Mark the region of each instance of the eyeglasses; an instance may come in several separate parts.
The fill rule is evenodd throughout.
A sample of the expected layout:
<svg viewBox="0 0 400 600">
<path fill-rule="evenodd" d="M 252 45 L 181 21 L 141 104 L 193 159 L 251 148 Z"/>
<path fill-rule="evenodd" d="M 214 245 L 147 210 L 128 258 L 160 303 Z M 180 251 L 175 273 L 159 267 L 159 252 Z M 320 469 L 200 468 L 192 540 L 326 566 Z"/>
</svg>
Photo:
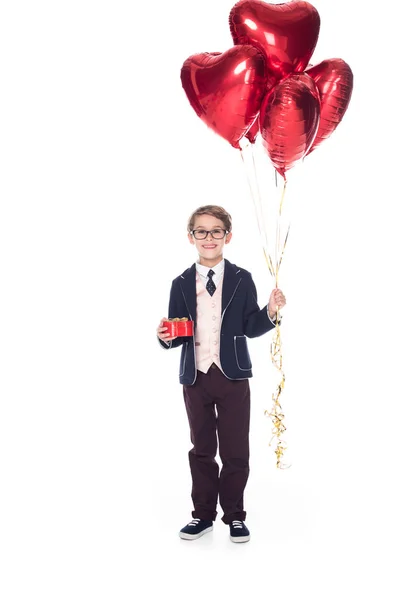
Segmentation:
<svg viewBox="0 0 400 600">
<path fill-rule="evenodd" d="M 211 234 L 212 238 L 217 239 L 223 239 L 228 232 L 229 231 L 217 228 L 209 231 L 202 229 L 193 230 L 190 232 L 194 237 L 195 239 L 200 240 L 206 239 L 209 233 Z"/>
</svg>

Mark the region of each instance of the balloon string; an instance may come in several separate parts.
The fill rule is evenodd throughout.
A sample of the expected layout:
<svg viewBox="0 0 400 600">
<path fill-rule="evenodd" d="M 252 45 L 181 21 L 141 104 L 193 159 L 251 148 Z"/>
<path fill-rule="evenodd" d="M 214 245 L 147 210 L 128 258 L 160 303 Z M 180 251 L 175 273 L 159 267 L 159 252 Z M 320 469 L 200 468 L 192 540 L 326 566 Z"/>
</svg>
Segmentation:
<svg viewBox="0 0 400 600">
<path fill-rule="evenodd" d="M 281 247 L 281 226 L 282 208 L 286 190 L 287 180 L 285 179 L 280 201 L 277 222 L 277 226 L 275 244 L 276 242 L 275 251 L 275 272 L 276 276 L 275 281 L 276 287 L 278 287 L 278 277 L 279 271 L 282 261 L 283 255 L 286 245 L 287 240 L 289 233 L 290 227 L 289 223 L 282 250 Z"/>
<path fill-rule="evenodd" d="M 260 190 L 256 173 L 256 169 L 253 151 L 252 154 L 252 166 L 249 165 L 247 158 L 247 147 L 243 147 L 240 152 L 252 198 L 256 216 L 257 223 L 262 245 L 264 256 L 271 276 L 275 278 L 276 276 L 273 266 L 273 262 L 269 252 L 269 246 L 266 226 L 262 207 Z"/>
<path fill-rule="evenodd" d="M 280 380 L 275 391 L 272 395 L 272 407 L 270 411 L 265 410 L 264 414 L 271 418 L 273 424 L 272 435 L 269 445 L 271 446 L 273 441 L 276 440 L 275 452 L 276 456 L 276 464 L 277 468 L 284 469 L 291 466 L 283 463 L 282 461 L 287 445 L 282 436 L 286 430 L 284 423 L 285 418 L 280 401 L 280 397 L 284 388 L 285 380 L 285 375 L 283 369 L 283 362 L 281 332 L 279 323 L 280 319 L 279 310 L 277 306 L 276 325 L 270 348 L 271 359 L 274 366 L 277 369 Z M 290 229 L 289 224 L 282 249 L 280 247 L 281 225 L 282 208 L 286 190 L 286 179 L 285 179 L 279 206 L 277 224 L 275 266 L 276 279 L 275 284 L 278 289 L 278 277 Z"/>
<path fill-rule="evenodd" d="M 253 145 L 251 145 L 252 163 L 251 168 L 247 160 L 248 146 L 241 147 L 241 156 L 244 166 L 255 210 L 258 227 L 262 242 L 264 256 L 270 273 L 275 280 L 275 286 L 278 287 L 278 277 L 290 229 L 290 224 L 287 230 L 282 249 L 280 249 L 282 208 L 286 190 L 286 182 L 285 178 L 279 205 L 275 245 L 275 261 L 272 260 L 269 250 L 266 215 L 263 205 L 257 174 Z M 285 383 L 285 375 L 283 371 L 281 332 L 279 322 L 280 318 L 278 306 L 276 317 L 276 326 L 270 349 L 271 359 L 280 376 L 280 381 L 272 397 L 273 404 L 270 411 L 265 410 L 264 413 L 270 417 L 273 423 L 272 436 L 269 445 L 276 439 L 276 467 L 282 469 L 290 467 L 281 461 L 287 447 L 282 437 L 286 429 L 283 421 L 285 417 L 282 410 L 280 399 Z M 275 181 L 277 186 L 277 178 Z"/>
<path fill-rule="evenodd" d="M 253 170 L 256 187 L 257 193 L 257 199 L 258 203 L 264 230 L 266 235 L 267 230 L 266 225 L 267 223 L 265 211 L 263 209 L 263 204 L 260 189 L 259 183 L 257 175 L 257 171 L 255 159 L 255 155 L 253 143 L 250 147 L 251 149 L 251 153 Z"/>
</svg>

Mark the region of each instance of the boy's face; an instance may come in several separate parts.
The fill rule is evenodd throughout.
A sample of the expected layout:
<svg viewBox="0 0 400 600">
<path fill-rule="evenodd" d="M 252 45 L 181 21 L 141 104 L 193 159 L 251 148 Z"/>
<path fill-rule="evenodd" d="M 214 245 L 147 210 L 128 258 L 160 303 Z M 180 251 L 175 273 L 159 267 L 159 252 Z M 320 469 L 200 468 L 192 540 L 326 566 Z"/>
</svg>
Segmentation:
<svg viewBox="0 0 400 600">
<path fill-rule="evenodd" d="M 192 234 L 188 233 L 188 238 L 191 244 L 195 246 L 199 254 L 200 264 L 211 267 L 216 265 L 223 257 L 223 251 L 224 245 L 229 243 L 232 237 L 232 233 L 225 234 L 225 227 L 222 221 L 211 215 L 202 215 L 196 217 L 193 230 L 197 232 L 197 237 L 200 237 L 202 231 L 213 231 L 217 236 L 224 234 L 222 238 L 218 238 L 212 237 L 211 233 L 207 234 L 206 238 L 202 239 L 198 239 Z"/>
</svg>

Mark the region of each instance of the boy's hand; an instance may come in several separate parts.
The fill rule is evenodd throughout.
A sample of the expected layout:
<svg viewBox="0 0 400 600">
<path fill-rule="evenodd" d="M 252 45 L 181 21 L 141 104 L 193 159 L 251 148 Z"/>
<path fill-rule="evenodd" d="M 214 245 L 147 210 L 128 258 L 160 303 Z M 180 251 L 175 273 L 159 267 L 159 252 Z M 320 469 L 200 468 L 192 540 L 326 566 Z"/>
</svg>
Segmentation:
<svg viewBox="0 0 400 600">
<path fill-rule="evenodd" d="M 174 340 L 178 336 L 171 337 L 170 338 L 169 333 L 164 333 L 162 332 L 167 332 L 168 328 L 167 327 L 163 327 L 163 322 L 167 320 L 168 319 L 165 318 L 161 319 L 160 323 L 157 329 L 157 335 L 160 340 L 164 342 L 168 342 Z"/>
<path fill-rule="evenodd" d="M 286 299 L 284 295 L 280 289 L 276 288 L 271 292 L 270 298 L 268 304 L 268 312 L 271 319 L 275 317 L 278 310 L 286 305 Z"/>
</svg>

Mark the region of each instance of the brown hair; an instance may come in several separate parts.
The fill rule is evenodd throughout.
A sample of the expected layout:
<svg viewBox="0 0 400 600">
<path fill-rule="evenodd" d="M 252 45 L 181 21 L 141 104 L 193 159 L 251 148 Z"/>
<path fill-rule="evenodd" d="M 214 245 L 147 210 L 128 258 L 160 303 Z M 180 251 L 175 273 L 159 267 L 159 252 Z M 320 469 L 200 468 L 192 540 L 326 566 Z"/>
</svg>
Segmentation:
<svg viewBox="0 0 400 600">
<path fill-rule="evenodd" d="M 193 212 L 189 219 L 187 228 L 189 232 L 193 230 L 194 225 L 196 217 L 203 215 L 210 215 L 222 221 L 226 230 L 230 232 L 232 228 L 232 220 L 231 216 L 225 209 L 220 206 L 212 205 L 206 205 L 200 207 Z"/>
</svg>

